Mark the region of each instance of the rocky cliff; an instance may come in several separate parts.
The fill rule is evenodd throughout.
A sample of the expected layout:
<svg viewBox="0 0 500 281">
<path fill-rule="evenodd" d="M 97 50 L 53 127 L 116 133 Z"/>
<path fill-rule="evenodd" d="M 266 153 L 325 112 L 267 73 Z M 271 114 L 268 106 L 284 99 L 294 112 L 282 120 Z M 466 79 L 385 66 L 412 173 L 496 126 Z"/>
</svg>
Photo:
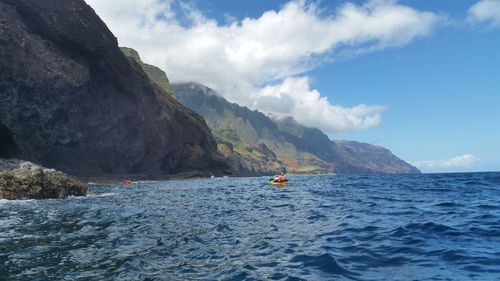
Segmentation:
<svg viewBox="0 0 500 281">
<path fill-rule="evenodd" d="M 275 153 L 263 143 L 255 144 L 249 144 L 237 136 L 237 132 L 229 129 L 223 130 L 214 129 L 213 132 L 218 143 L 219 152 L 226 160 L 234 173 L 240 175 L 271 175 L 280 172 L 286 172 L 286 168 Z"/>
<path fill-rule="evenodd" d="M 139 64 L 128 60 L 118 47 L 117 40 L 92 9 L 82 0 L 0 0 L 0 157 L 17 157 L 76 175 L 102 175 L 135 174 L 160 175 L 196 171 L 220 172 L 227 166 L 217 153 L 217 145 L 202 117 L 188 109 L 158 86 L 151 83 Z"/>
<path fill-rule="evenodd" d="M 173 84 L 178 100 L 203 116 L 210 127 L 218 132 L 230 131 L 234 137 L 226 137 L 226 141 L 237 147 L 244 143 L 250 145 L 265 144 L 276 156 L 277 161 L 285 167 L 288 171 L 298 173 L 337 173 L 342 174 L 365 173 L 419 173 L 419 170 L 393 155 L 389 150 L 377 146 L 350 141 L 333 141 L 326 135 L 318 129 L 301 126 L 291 118 L 271 119 L 263 114 L 227 101 L 212 90 L 202 85 L 191 83 Z M 252 159 L 248 155 L 241 162 L 251 163 Z M 238 153 L 233 157 L 238 158 Z"/>
<path fill-rule="evenodd" d="M 274 174 L 280 171 L 286 171 L 286 169 L 278 159 L 274 152 L 263 143 L 256 145 L 250 145 L 237 135 L 245 131 L 244 130 L 216 129 L 219 125 L 211 124 L 214 135 L 218 144 L 218 152 L 224 159 L 228 163 L 231 173 L 239 175 L 245 175 L 249 176 L 267 174 Z M 165 73 L 158 68 L 152 65 L 146 64 L 142 61 L 138 52 L 131 48 L 121 47 L 122 52 L 130 59 L 140 65 L 152 82 L 159 86 L 171 95 L 175 97 L 176 95 Z M 210 100 L 217 97 L 209 94 L 205 95 L 203 93 L 202 97 L 207 98 L 208 104 L 196 108 L 205 108 L 204 112 L 205 116 L 210 115 L 210 111 L 220 108 L 217 104 L 217 100 Z M 186 95 L 197 93 L 180 89 L 183 93 L 182 97 L 184 101 L 194 100 L 196 99 L 185 99 Z M 217 120 L 222 121 L 232 119 L 231 118 L 205 118 L 209 121 Z M 256 142 L 258 137 L 254 135 L 252 139 Z M 233 126 L 242 126 L 237 121 Z M 234 105 L 232 109 L 238 109 L 239 105 Z"/>
</svg>

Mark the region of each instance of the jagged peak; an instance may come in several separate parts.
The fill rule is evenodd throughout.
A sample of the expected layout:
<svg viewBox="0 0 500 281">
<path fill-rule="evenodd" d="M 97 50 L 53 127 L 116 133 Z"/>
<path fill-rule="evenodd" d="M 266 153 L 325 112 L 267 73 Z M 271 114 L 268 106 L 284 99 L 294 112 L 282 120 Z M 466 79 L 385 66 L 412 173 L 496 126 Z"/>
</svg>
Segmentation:
<svg viewBox="0 0 500 281">
<path fill-rule="evenodd" d="M 173 83 L 176 87 L 187 87 L 191 90 L 192 90 L 203 93 L 203 94 L 208 95 L 220 97 L 227 101 L 225 98 L 224 98 L 217 92 L 213 89 L 209 87 L 198 82 L 192 81 L 187 82 Z"/>
<path fill-rule="evenodd" d="M 121 46 L 120 48 L 124 54 L 128 57 L 132 57 L 133 58 L 137 61 L 141 61 L 142 63 L 142 60 L 139 54 L 136 50 L 132 48 L 126 47 Z"/>
<path fill-rule="evenodd" d="M 156 66 L 145 63 L 142 61 L 138 51 L 132 48 L 126 47 L 120 47 L 120 49 L 125 56 L 139 64 L 150 80 L 161 88 L 167 93 L 175 98 L 176 95 L 165 72 L 163 70 Z"/>
</svg>

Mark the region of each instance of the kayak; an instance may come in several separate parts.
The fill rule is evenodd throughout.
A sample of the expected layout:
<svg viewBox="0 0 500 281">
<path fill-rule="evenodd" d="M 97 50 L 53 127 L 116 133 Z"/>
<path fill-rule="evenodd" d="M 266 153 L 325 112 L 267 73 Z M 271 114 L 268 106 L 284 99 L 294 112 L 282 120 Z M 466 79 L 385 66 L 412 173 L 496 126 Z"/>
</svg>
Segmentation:
<svg viewBox="0 0 500 281">
<path fill-rule="evenodd" d="M 277 182 L 270 180 L 269 183 L 270 185 L 279 186 L 288 186 L 288 182 L 287 181 L 281 182 Z"/>
</svg>

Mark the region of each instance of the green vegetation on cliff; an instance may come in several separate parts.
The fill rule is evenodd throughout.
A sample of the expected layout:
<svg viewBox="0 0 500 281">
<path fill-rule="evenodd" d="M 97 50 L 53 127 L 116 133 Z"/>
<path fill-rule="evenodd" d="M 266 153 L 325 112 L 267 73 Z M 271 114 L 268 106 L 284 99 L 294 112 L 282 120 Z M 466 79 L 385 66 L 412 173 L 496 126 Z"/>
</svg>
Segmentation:
<svg viewBox="0 0 500 281">
<path fill-rule="evenodd" d="M 250 175 L 273 174 L 282 171 L 286 171 L 286 169 L 279 159 L 278 161 L 277 155 L 263 143 L 257 145 L 248 143 L 238 137 L 235 131 L 227 129 L 225 130 L 214 130 L 212 131 L 217 141 L 219 153 L 223 155 L 232 170 L 239 174 Z"/>
<path fill-rule="evenodd" d="M 245 152 L 244 146 L 259 146 L 263 144 L 275 154 L 281 165 L 285 167 L 288 171 L 306 173 L 331 171 L 331 164 L 325 162 L 318 158 L 312 154 L 297 150 L 295 146 L 286 140 L 276 123 L 260 112 L 251 110 L 234 103 L 230 103 L 226 100 L 218 95 L 212 90 L 202 85 L 193 83 L 175 84 L 173 86 L 179 101 L 204 117 L 207 123 L 214 133 L 218 137 L 218 142 L 231 143 L 234 149 L 242 155 L 251 155 L 252 153 Z M 272 163 L 268 163 L 273 167 L 277 165 Z M 281 168 L 274 171 L 279 172 Z M 246 160 L 251 159 L 248 156 Z"/>
<path fill-rule="evenodd" d="M 141 59 L 139 53 L 135 50 L 131 48 L 124 47 L 120 47 L 121 51 L 130 59 L 132 59 L 139 64 L 144 71 L 147 75 L 149 79 L 170 95 L 175 97 L 175 93 L 171 85 L 165 72 L 159 68 L 155 66 L 144 63 Z"/>
<path fill-rule="evenodd" d="M 210 88 L 194 83 L 186 83 L 184 84 L 173 84 L 178 100 L 185 105 L 203 116 L 215 135 L 220 148 L 220 143 L 231 144 L 233 150 L 246 157 L 248 161 L 252 160 L 251 155 L 258 155 L 249 148 L 253 146 L 263 144 L 272 151 L 281 165 L 291 172 L 302 173 L 419 173 L 417 169 L 393 155 L 389 150 L 368 144 L 346 141 L 332 141 L 322 132 L 318 129 L 301 126 L 291 118 L 277 119 L 271 119 L 262 113 L 227 101 Z"/>
</svg>

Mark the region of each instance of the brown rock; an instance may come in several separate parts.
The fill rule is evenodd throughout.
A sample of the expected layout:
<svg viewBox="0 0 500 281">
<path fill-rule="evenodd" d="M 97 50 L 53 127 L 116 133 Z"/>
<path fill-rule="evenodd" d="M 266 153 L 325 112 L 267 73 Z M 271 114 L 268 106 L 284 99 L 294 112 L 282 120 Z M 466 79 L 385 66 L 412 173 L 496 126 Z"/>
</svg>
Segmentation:
<svg viewBox="0 0 500 281">
<path fill-rule="evenodd" d="M 76 180 L 61 172 L 46 172 L 45 174 L 41 167 L 36 167 L 32 169 L 27 169 L 21 168 L 4 172 L 0 172 L 0 199 L 7 199 L 11 200 L 24 199 L 47 199 L 52 198 L 61 199 L 70 196 L 85 196 L 87 192 L 87 186 L 86 184 Z"/>
</svg>

